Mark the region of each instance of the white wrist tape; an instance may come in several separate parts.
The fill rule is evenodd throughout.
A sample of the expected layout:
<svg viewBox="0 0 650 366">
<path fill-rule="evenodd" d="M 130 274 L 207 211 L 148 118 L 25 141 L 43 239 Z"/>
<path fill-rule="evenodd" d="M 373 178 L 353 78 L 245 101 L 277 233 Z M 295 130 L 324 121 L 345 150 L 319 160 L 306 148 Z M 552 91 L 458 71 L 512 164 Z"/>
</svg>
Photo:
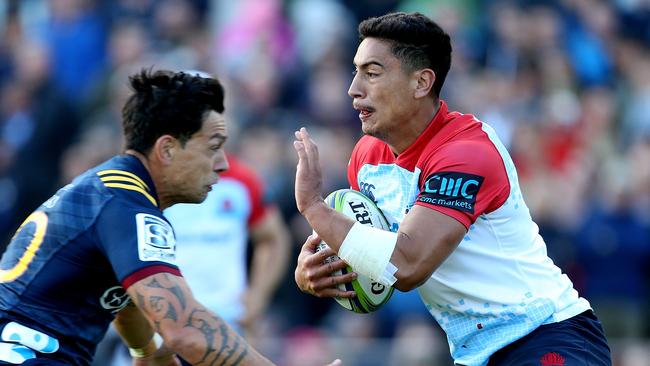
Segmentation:
<svg viewBox="0 0 650 366">
<path fill-rule="evenodd" d="M 352 267 L 354 271 L 367 276 L 376 281 L 386 286 L 392 286 L 397 280 L 394 275 L 397 272 L 398 268 L 389 262 L 397 242 L 397 234 L 392 232 L 379 229 L 356 222 L 352 227 L 341 245 L 338 252 L 338 256 L 345 261 Z"/>
</svg>

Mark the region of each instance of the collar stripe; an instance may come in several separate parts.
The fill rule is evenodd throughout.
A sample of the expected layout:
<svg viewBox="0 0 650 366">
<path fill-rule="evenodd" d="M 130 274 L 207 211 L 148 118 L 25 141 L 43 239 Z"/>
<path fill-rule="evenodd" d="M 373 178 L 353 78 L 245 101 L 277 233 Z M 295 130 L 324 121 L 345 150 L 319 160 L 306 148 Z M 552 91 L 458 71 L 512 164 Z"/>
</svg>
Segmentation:
<svg viewBox="0 0 650 366">
<path fill-rule="evenodd" d="M 134 179 L 139 182 L 141 187 L 142 187 L 148 191 L 150 190 L 146 183 L 139 177 L 136 175 L 130 172 L 121 170 L 111 169 L 109 170 L 105 170 L 97 172 L 97 175 L 101 177 L 102 176 L 110 174 L 114 174 L 121 175 L 133 178 Z"/>
<path fill-rule="evenodd" d="M 158 205 L 156 201 L 150 194 L 140 187 L 135 185 L 130 184 L 116 183 L 108 183 L 104 182 L 105 186 L 107 187 L 114 188 L 118 188 L 135 191 L 140 193 L 144 195 L 149 201 L 157 207 L 158 207 Z"/>
</svg>

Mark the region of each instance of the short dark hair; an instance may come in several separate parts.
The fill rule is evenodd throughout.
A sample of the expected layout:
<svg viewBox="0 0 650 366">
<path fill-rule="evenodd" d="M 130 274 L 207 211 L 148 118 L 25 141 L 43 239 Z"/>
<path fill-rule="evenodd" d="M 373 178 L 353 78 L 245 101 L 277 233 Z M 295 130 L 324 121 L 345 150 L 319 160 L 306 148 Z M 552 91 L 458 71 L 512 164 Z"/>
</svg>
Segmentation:
<svg viewBox="0 0 650 366">
<path fill-rule="evenodd" d="M 160 136 L 168 134 L 178 139 L 183 146 L 192 135 L 201 129 L 204 117 L 211 109 L 222 114 L 224 110 L 224 88 L 216 78 L 206 78 L 193 74 L 163 70 L 154 71 L 143 68 L 140 72 L 129 77 L 130 85 L 134 93 L 129 97 L 122 110 L 123 126 L 125 137 L 125 147 L 142 153 L 147 154 Z"/>
<path fill-rule="evenodd" d="M 443 31 L 441 27 L 424 15 L 418 12 L 412 13 L 396 12 L 377 17 L 368 18 L 360 23 L 358 29 L 360 42 L 367 38 L 375 38 L 391 42 L 393 55 L 400 60 L 405 70 L 412 71 L 424 68 L 430 68 L 435 72 L 436 78 L 432 89 L 438 97 L 451 65 L 451 57 L 452 49 L 449 35 Z"/>
</svg>

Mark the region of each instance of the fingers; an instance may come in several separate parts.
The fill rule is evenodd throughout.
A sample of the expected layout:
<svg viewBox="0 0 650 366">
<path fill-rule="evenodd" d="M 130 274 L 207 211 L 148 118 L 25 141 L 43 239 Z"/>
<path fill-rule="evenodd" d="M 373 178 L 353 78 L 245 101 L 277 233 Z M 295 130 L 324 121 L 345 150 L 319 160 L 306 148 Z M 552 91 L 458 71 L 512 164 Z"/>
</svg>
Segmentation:
<svg viewBox="0 0 650 366">
<path fill-rule="evenodd" d="M 315 142 L 311 138 L 309 133 L 305 127 L 301 127 L 300 130 L 294 132 L 295 137 L 297 141 L 294 141 L 294 147 L 298 153 L 299 159 L 308 162 L 318 162 L 319 156 L 318 148 Z"/>
<path fill-rule="evenodd" d="M 354 291 L 346 291 L 344 286 L 339 286 L 350 282 L 356 279 L 358 275 L 354 272 L 349 272 L 343 273 L 339 271 L 348 266 L 346 262 L 338 258 L 333 250 L 327 246 L 317 251 L 318 245 L 322 242 L 320 237 L 315 233 L 308 237 L 303 245 L 294 274 L 296 283 L 303 292 L 309 293 L 318 297 L 339 297 L 348 298 L 357 296 Z"/>
<path fill-rule="evenodd" d="M 347 292 L 344 286 L 339 287 L 339 285 L 343 285 L 352 281 L 357 278 L 357 274 L 353 272 L 344 274 L 322 277 L 317 279 L 313 279 L 310 284 L 310 288 L 311 292 L 326 292 L 330 293 L 333 291 L 337 291 L 341 293 Z"/>
<path fill-rule="evenodd" d="M 335 288 L 328 288 L 320 290 L 313 292 L 309 292 L 314 296 L 321 298 L 330 298 L 334 297 L 343 298 L 352 298 L 356 297 L 356 293 L 353 291 L 343 291 L 339 289 Z"/>
<path fill-rule="evenodd" d="M 302 251 L 307 251 L 315 254 L 317 246 L 321 243 L 321 239 L 319 235 L 315 233 L 314 233 L 307 237 L 307 238 L 305 243 L 303 244 Z"/>
<path fill-rule="evenodd" d="M 354 272 L 343 273 L 338 270 L 348 267 L 345 262 L 339 259 L 325 263 L 321 261 L 316 261 L 315 258 L 320 258 L 319 253 L 312 255 L 307 259 L 303 259 L 302 263 L 299 263 L 295 272 L 295 278 L 299 288 L 303 291 L 319 297 L 342 297 L 347 298 L 357 296 L 353 291 L 346 291 L 345 286 L 341 286 L 356 279 L 359 276 Z M 308 260 L 311 264 L 307 265 Z"/>
<path fill-rule="evenodd" d="M 305 127 L 303 127 L 298 131 L 301 136 L 301 141 L 304 146 L 306 154 L 310 162 L 317 162 L 319 157 L 318 150 L 316 143 L 312 140 L 309 133 Z"/>
</svg>

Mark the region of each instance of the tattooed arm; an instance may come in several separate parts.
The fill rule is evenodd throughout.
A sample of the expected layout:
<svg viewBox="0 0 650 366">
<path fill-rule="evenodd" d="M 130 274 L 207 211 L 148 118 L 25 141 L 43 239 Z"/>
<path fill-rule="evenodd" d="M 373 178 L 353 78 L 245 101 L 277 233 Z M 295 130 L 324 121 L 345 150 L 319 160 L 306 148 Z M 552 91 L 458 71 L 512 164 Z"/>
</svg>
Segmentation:
<svg viewBox="0 0 650 366">
<path fill-rule="evenodd" d="M 122 310 L 117 313 L 113 324 L 116 330 L 124 342 L 129 348 L 146 350 L 141 356 L 134 358 L 133 365 L 144 366 L 180 366 L 180 362 L 176 358 L 173 351 L 163 344 L 159 349 L 154 340 L 154 332 L 148 320 L 133 302 L 129 302 Z"/>
<path fill-rule="evenodd" d="M 141 348 L 146 346 L 154 336 L 154 331 L 139 309 L 130 301 L 124 308 L 117 313 L 113 323 L 116 330 L 123 340 L 126 345 L 131 348 Z"/>
<path fill-rule="evenodd" d="M 127 291 L 131 298 L 149 320 L 155 330 L 164 338 L 164 344 L 193 365 L 241 365 L 274 365 L 249 345 L 217 315 L 207 309 L 194 298 L 185 280 L 181 277 L 165 273 L 159 273 L 141 280 L 130 286 Z"/>
</svg>

